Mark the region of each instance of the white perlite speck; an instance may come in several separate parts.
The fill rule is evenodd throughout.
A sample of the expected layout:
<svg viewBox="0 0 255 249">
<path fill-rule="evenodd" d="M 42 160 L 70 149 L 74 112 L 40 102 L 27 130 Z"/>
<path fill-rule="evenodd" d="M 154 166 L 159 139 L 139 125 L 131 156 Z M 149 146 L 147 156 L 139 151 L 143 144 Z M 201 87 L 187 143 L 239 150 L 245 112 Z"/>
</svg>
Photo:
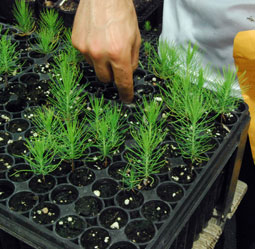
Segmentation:
<svg viewBox="0 0 255 249">
<path fill-rule="evenodd" d="M 107 243 L 109 242 L 109 237 L 105 237 L 104 242 Z"/>
<path fill-rule="evenodd" d="M 118 222 L 114 222 L 110 227 L 112 229 L 119 229 L 119 223 Z"/>
<path fill-rule="evenodd" d="M 99 190 L 94 190 L 93 193 L 97 196 L 99 197 L 101 194 Z"/>
</svg>

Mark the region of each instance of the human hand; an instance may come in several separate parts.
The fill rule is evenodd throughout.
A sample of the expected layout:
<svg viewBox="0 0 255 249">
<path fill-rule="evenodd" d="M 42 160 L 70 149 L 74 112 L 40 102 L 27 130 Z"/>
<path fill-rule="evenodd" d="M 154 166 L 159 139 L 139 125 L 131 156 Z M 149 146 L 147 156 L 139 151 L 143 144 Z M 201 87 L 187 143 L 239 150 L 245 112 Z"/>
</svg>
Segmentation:
<svg viewBox="0 0 255 249">
<path fill-rule="evenodd" d="M 130 103 L 133 98 L 133 71 L 138 67 L 139 51 L 141 40 L 140 31 L 139 31 L 136 13 L 132 0 L 80 0 L 74 22 L 72 36 L 72 43 L 84 56 L 88 63 L 94 66 L 96 74 L 100 81 L 107 83 L 114 80 L 118 88 L 120 99 L 126 103 Z"/>
</svg>

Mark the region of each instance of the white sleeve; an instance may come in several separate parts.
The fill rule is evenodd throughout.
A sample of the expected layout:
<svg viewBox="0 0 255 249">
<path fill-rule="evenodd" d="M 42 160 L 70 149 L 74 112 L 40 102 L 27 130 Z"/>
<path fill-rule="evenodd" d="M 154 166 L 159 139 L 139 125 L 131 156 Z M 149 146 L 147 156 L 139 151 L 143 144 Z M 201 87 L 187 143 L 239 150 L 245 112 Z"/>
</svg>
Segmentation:
<svg viewBox="0 0 255 249">
<path fill-rule="evenodd" d="M 212 1 L 206 0 L 164 0 L 163 17 L 163 24 L 162 33 L 160 39 L 171 41 L 181 45 L 185 48 L 190 41 L 192 45 L 196 43 L 201 50 L 204 64 L 209 64 L 214 68 L 221 68 L 230 65 L 234 70 L 233 51 L 233 40 L 236 34 L 240 31 L 247 30 L 255 28 L 255 22 L 248 20 L 255 16 L 255 0 L 216 0 Z"/>
</svg>

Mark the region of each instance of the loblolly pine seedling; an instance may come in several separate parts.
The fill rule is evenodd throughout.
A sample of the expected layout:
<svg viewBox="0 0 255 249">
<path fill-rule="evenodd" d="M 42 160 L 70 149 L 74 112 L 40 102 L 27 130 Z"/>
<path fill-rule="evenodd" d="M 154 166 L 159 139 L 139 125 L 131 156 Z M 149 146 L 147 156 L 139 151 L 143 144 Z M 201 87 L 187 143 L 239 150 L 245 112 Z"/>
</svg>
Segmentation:
<svg viewBox="0 0 255 249">
<path fill-rule="evenodd" d="M 68 54 L 68 57 L 72 66 L 76 66 L 79 62 L 83 60 L 83 56 L 82 55 L 77 49 L 73 47 L 71 39 L 71 36 L 72 32 L 70 28 L 68 28 L 64 31 L 64 35 L 63 44 L 64 44 L 63 48 L 66 54 Z"/>
<path fill-rule="evenodd" d="M 144 28 L 144 30 L 148 32 L 151 31 L 152 27 L 150 21 L 146 20 L 148 21 L 145 21 Z"/>
<path fill-rule="evenodd" d="M 54 66 L 52 77 L 50 84 L 50 91 L 53 96 L 48 99 L 53 105 L 55 107 L 61 118 L 61 119 L 65 121 L 72 120 L 73 116 L 76 117 L 81 111 L 81 110 L 85 109 L 87 92 L 84 90 L 87 85 L 78 85 L 82 77 L 82 73 L 77 68 L 74 70 L 70 67 L 68 55 L 64 53 L 60 56 L 55 58 L 56 67 Z"/>
<path fill-rule="evenodd" d="M 24 159 L 30 166 L 31 167 L 31 171 L 35 173 L 37 175 L 42 175 L 43 177 L 53 171 L 59 166 L 60 162 L 58 163 L 52 163 L 56 156 L 58 152 L 56 144 L 52 139 L 51 137 L 39 136 L 39 137 L 31 139 L 31 140 L 26 139 L 26 146 L 30 153 L 19 156 L 20 157 Z"/>
<path fill-rule="evenodd" d="M 19 54 L 17 51 L 17 43 L 15 42 L 13 43 L 6 34 L 8 32 L 7 30 L 5 34 L 1 36 L 0 43 L 0 77 L 1 75 L 4 79 L 5 84 L 7 87 L 8 80 L 8 76 L 14 76 L 17 74 L 17 70 L 19 58 Z"/>
<path fill-rule="evenodd" d="M 131 133 L 135 143 L 134 147 L 129 147 L 126 155 L 130 168 L 133 168 L 138 179 L 136 181 L 140 180 L 139 184 L 137 184 L 138 187 L 144 185 L 149 185 L 153 184 L 153 179 L 152 175 L 159 172 L 160 168 L 163 167 L 165 162 L 162 159 L 164 152 L 164 148 L 160 146 L 161 142 L 165 139 L 166 133 L 160 132 L 156 129 L 151 130 L 147 128 L 145 124 L 140 124 L 140 127 L 136 128 L 132 128 Z"/>
<path fill-rule="evenodd" d="M 37 108 L 35 112 L 31 121 L 34 126 L 34 137 L 38 137 L 37 136 L 41 137 L 46 137 L 49 139 L 55 140 L 59 133 L 59 123 L 55 109 L 52 107 L 39 107 L 41 108 Z"/>
<path fill-rule="evenodd" d="M 22 33 L 19 35 L 27 36 L 25 35 L 29 35 L 34 32 L 36 25 L 35 27 L 35 22 L 33 17 L 33 13 L 28 4 L 25 0 L 15 0 L 15 3 L 13 9 L 13 14 L 16 21 L 16 25 L 14 26 Z"/>
<path fill-rule="evenodd" d="M 129 168 L 131 168 L 132 178 L 137 177 L 137 179 L 132 181 L 136 182 L 138 187 L 142 185 L 146 185 L 153 184 L 153 179 L 152 175 L 159 172 L 160 168 L 164 166 L 164 160 L 162 160 L 165 148 L 159 145 L 164 141 L 166 136 L 166 132 L 164 132 L 162 128 L 164 120 L 160 119 L 162 108 L 162 104 L 155 101 L 148 102 L 144 98 L 143 103 L 140 107 L 140 112 L 138 112 L 137 117 L 139 121 L 139 125 L 131 127 L 131 134 L 134 141 L 134 146 L 128 148 L 128 151 L 126 155 L 128 162 Z M 127 179 L 128 175 L 125 176 Z"/>
<path fill-rule="evenodd" d="M 180 48 L 176 45 L 172 43 L 173 44 L 169 44 L 169 42 L 165 41 L 160 41 L 158 44 L 158 52 L 149 42 L 145 42 L 144 45 L 145 53 L 147 54 L 148 64 L 148 70 L 154 74 L 158 77 L 165 80 L 169 80 L 180 68 L 181 62 L 181 52 Z"/>
<path fill-rule="evenodd" d="M 88 113 L 88 121 L 91 129 L 92 145 L 98 149 L 100 153 L 100 160 L 104 161 L 104 166 L 107 166 L 107 162 L 106 157 L 113 155 L 114 151 L 116 151 L 124 141 L 124 134 L 126 131 L 121 113 L 117 105 L 115 104 L 112 106 L 110 102 L 108 104 L 104 104 L 104 100 L 102 96 L 101 99 L 94 98 L 90 98 L 91 107 L 93 111 Z"/>
<path fill-rule="evenodd" d="M 179 122 L 174 124 L 175 132 L 174 136 L 181 154 L 183 158 L 190 160 L 190 169 L 193 169 L 194 165 L 199 164 L 207 160 L 205 153 L 214 148 L 215 145 L 210 143 L 212 137 L 211 133 L 206 132 L 213 127 L 212 125 L 208 125 L 208 120 L 204 119 L 197 122 L 190 122 L 184 119 L 179 120 Z"/>
<path fill-rule="evenodd" d="M 135 168 L 130 165 L 127 165 L 124 170 L 123 169 L 120 173 L 122 177 L 122 179 L 121 180 L 124 186 L 123 187 L 128 190 L 134 190 L 140 183 L 143 176 L 140 172 L 137 172 Z"/>
<path fill-rule="evenodd" d="M 35 37 L 36 39 L 36 44 L 32 45 L 33 49 L 41 53 L 47 54 L 52 52 L 57 48 L 60 35 L 63 29 L 63 22 L 62 18 L 59 17 L 57 12 L 53 9 L 44 9 L 46 10 L 41 13 L 39 23 L 38 30 Z"/>
<path fill-rule="evenodd" d="M 194 75 L 187 73 L 182 76 L 177 74 L 172 81 L 172 89 L 164 89 L 164 100 L 171 114 L 174 118 L 175 122 L 172 122 L 174 129 L 173 135 L 183 158 L 191 160 L 191 169 L 195 162 L 200 162 L 207 159 L 203 154 L 214 147 L 210 143 L 212 137 L 211 133 L 207 132 L 212 126 L 212 122 L 216 117 L 214 116 L 208 117 L 208 114 L 212 112 L 211 101 L 212 96 L 211 92 L 204 88 L 205 79 L 203 75 L 203 69 L 200 68 L 198 77 L 196 79 Z"/>
<path fill-rule="evenodd" d="M 60 158 L 64 159 L 65 160 L 71 161 L 72 171 L 74 171 L 75 167 L 75 165 L 74 160 L 83 158 L 85 154 L 87 148 L 91 146 L 89 142 L 90 134 L 89 129 L 86 123 L 86 122 L 85 118 L 83 121 L 79 122 L 77 114 L 76 116 L 75 114 L 71 120 L 64 120 L 66 121 L 59 120 L 59 123 L 60 131 L 57 138 L 58 142 L 58 151 Z"/>
<path fill-rule="evenodd" d="M 41 12 L 39 23 L 39 26 L 40 28 L 48 30 L 49 34 L 51 34 L 54 38 L 55 41 L 59 41 L 58 40 L 64 28 L 63 24 L 63 20 L 54 9 L 52 9 L 46 8 L 45 11 Z"/>
<path fill-rule="evenodd" d="M 200 63 L 197 56 L 198 46 L 196 44 L 193 46 L 192 47 L 190 42 L 189 41 L 188 47 L 185 53 L 184 60 L 184 69 L 186 72 L 187 73 L 193 73 L 197 70 L 196 69 Z"/>
<path fill-rule="evenodd" d="M 235 72 L 228 67 L 229 68 L 223 67 L 222 69 L 222 73 L 218 72 L 219 76 L 217 80 L 212 84 L 213 95 L 212 102 L 212 107 L 215 112 L 219 115 L 220 115 L 221 123 L 225 122 L 226 116 L 224 116 L 230 113 L 238 107 L 240 98 L 239 94 L 233 89 L 237 89 L 236 85 L 238 85 L 237 77 L 236 76 L 236 72 Z M 244 83 L 245 78 L 245 74 L 244 74 L 239 79 L 241 85 L 243 81 Z"/>
<path fill-rule="evenodd" d="M 40 27 L 38 31 L 37 30 L 35 38 L 36 42 L 36 43 L 32 45 L 32 49 L 36 51 L 37 52 L 44 54 L 48 54 L 53 52 L 57 49 L 58 43 L 58 39 L 53 32 L 51 32 L 45 27 Z"/>
<path fill-rule="evenodd" d="M 59 154 L 61 158 L 71 161 L 72 166 L 72 170 L 74 170 L 74 160 L 82 158 L 87 147 L 89 147 L 88 139 L 90 134 L 86 123 L 86 119 L 80 122 L 79 119 L 79 115 L 85 107 L 86 103 L 85 99 L 87 94 L 84 90 L 86 86 L 79 86 L 79 82 L 82 76 L 78 70 L 79 69 L 74 70 L 70 67 L 68 55 L 64 53 L 60 56 L 55 58 L 56 65 L 53 70 L 52 80 L 49 84 L 52 97 L 49 98 L 50 103 L 53 105 L 58 116 L 57 119 L 58 120 L 59 132 L 57 136 Z"/>
<path fill-rule="evenodd" d="M 201 67 L 198 74 L 195 78 L 195 76 L 191 74 L 175 75 L 172 79 L 171 84 L 171 88 L 162 89 L 162 93 L 164 101 L 171 113 L 171 115 L 181 118 L 182 117 L 188 119 L 192 118 L 193 113 L 190 109 L 194 108 L 189 103 L 195 98 L 201 105 L 204 101 L 206 104 L 201 106 L 201 109 L 198 109 L 199 114 L 201 117 L 211 110 L 207 103 L 210 103 L 212 98 L 211 94 L 208 90 L 204 88 L 205 80 L 204 71 Z"/>
</svg>

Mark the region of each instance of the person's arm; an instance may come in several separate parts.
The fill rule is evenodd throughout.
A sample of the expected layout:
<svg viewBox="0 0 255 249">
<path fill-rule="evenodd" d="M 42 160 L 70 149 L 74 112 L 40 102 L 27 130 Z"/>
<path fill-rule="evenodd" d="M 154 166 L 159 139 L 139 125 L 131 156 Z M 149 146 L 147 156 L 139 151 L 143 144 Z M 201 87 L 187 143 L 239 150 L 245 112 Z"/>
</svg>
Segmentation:
<svg viewBox="0 0 255 249">
<path fill-rule="evenodd" d="M 107 82 L 114 80 L 118 88 L 120 97 L 123 102 L 130 103 L 133 98 L 133 72 L 136 68 L 138 64 L 140 43 L 141 43 L 141 38 L 134 6 L 132 0 L 80 0 L 73 25 L 72 40 L 74 47 L 81 51 L 88 63 L 94 66 L 96 74 L 100 81 Z"/>
</svg>

